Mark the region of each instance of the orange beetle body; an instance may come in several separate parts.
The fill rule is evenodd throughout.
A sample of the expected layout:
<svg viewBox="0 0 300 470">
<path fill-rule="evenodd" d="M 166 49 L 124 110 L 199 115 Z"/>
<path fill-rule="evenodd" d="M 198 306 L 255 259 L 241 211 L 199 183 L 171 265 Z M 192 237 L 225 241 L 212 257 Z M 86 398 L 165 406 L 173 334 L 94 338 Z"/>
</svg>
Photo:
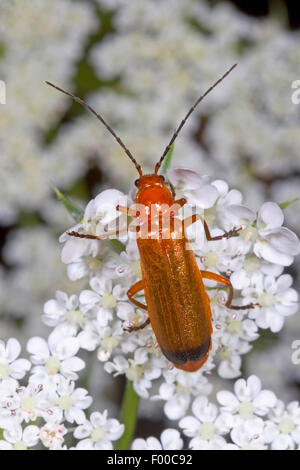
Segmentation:
<svg viewBox="0 0 300 470">
<path fill-rule="evenodd" d="M 211 335 L 212 331 L 210 303 L 194 253 L 186 248 L 188 242 L 183 229 L 181 238 L 171 239 L 163 239 L 162 234 L 161 220 L 160 225 L 156 239 L 150 239 L 139 238 L 137 242 L 140 255 L 143 283 L 148 312 L 151 324 L 162 352 L 177 368 L 192 372 L 197 370 L 203 365 L 207 358 L 211 347 Z M 148 206 L 155 204 L 159 212 L 161 204 L 168 204 L 171 208 L 175 203 L 174 198 L 160 176 L 155 174 L 142 176 L 139 181 L 136 203 Z M 151 222 L 149 213 L 149 225 Z M 170 226 L 174 225 L 171 220 Z"/>
</svg>

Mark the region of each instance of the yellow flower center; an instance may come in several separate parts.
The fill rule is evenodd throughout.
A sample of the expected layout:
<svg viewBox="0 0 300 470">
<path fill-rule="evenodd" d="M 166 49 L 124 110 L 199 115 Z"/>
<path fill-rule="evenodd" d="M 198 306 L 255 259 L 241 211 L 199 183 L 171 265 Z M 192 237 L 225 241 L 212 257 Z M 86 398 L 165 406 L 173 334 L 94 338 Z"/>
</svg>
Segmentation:
<svg viewBox="0 0 300 470">
<path fill-rule="evenodd" d="M 27 450 L 27 446 L 25 442 L 22 440 L 18 441 L 18 442 L 14 444 L 13 449 L 15 450 L 24 451 L 22 450 Z"/>
<path fill-rule="evenodd" d="M 239 414 L 242 419 L 249 419 L 253 417 L 253 404 L 250 402 L 242 402 L 239 408 Z"/>
<path fill-rule="evenodd" d="M 0 380 L 2 380 L 8 377 L 10 373 L 10 365 L 6 362 L 2 362 L 4 363 L 0 363 Z"/>
<path fill-rule="evenodd" d="M 212 226 L 216 224 L 215 223 L 217 219 L 217 212 L 215 208 L 209 208 L 211 209 L 206 209 L 204 213 L 204 217 L 206 222 L 207 222 L 208 226 Z"/>
<path fill-rule="evenodd" d="M 106 431 L 102 428 L 95 428 L 91 433 L 90 437 L 93 442 L 98 442 L 104 439 L 106 435 Z"/>
<path fill-rule="evenodd" d="M 57 402 L 58 406 L 62 409 L 60 410 L 66 410 L 72 407 L 73 403 L 73 398 L 68 395 L 64 395 L 60 397 Z"/>
<path fill-rule="evenodd" d="M 242 237 L 245 242 L 254 241 L 257 239 L 258 231 L 255 227 L 248 227 L 246 228 L 240 232 L 240 236 Z"/>
<path fill-rule="evenodd" d="M 136 276 L 139 277 L 141 276 L 141 268 L 140 261 L 136 260 L 137 261 L 133 261 L 130 265 L 132 273 Z"/>
<path fill-rule="evenodd" d="M 278 425 L 278 428 L 281 433 L 288 434 L 292 432 L 294 430 L 295 426 L 295 425 L 292 419 L 288 417 L 286 417 L 282 419 Z"/>
<path fill-rule="evenodd" d="M 84 317 L 83 313 L 79 310 L 69 310 L 66 316 L 67 321 L 72 325 L 80 324 L 84 322 Z"/>
<path fill-rule="evenodd" d="M 244 262 L 244 267 L 245 271 L 250 273 L 254 272 L 258 270 L 260 266 L 260 261 L 254 256 L 247 256 Z"/>
<path fill-rule="evenodd" d="M 215 435 L 215 425 L 211 422 L 205 422 L 201 424 L 200 429 L 200 434 L 204 439 L 209 440 Z"/>
<path fill-rule="evenodd" d="M 211 251 L 207 253 L 204 260 L 204 265 L 208 268 L 213 268 L 217 265 L 219 258 L 218 254 L 215 252 Z"/>
<path fill-rule="evenodd" d="M 143 366 L 141 365 L 137 365 L 135 366 L 131 366 L 127 369 L 126 374 L 127 379 L 132 381 L 136 381 L 137 380 L 142 376 L 143 372 Z"/>
<path fill-rule="evenodd" d="M 275 299 L 274 295 L 268 292 L 265 292 L 259 296 L 257 300 L 260 305 L 264 307 L 270 307 L 275 303 Z"/>
<path fill-rule="evenodd" d="M 102 298 L 101 301 L 102 306 L 107 309 L 112 309 L 116 307 L 117 305 L 117 300 L 112 294 L 106 293 L 105 293 Z"/>
<path fill-rule="evenodd" d="M 221 347 L 218 351 L 218 354 L 221 360 L 230 360 L 232 353 L 229 349 L 225 347 Z"/>
<path fill-rule="evenodd" d="M 119 343 L 119 339 L 117 337 L 113 336 L 107 336 L 101 341 L 101 345 L 103 348 L 104 349 L 108 351 L 112 351 L 115 347 L 117 347 Z"/>
<path fill-rule="evenodd" d="M 94 273 L 96 273 L 100 271 L 102 266 L 102 260 L 96 257 L 88 256 L 85 261 L 86 261 L 86 264 L 90 271 L 91 271 Z"/>
<path fill-rule="evenodd" d="M 21 409 L 26 412 L 32 412 L 34 409 L 36 405 L 36 401 L 34 397 L 27 397 L 23 399 L 21 403 Z"/>
<path fill-rule="evenodd" d="M 242 323 L 240 320 L 231 320 L 227 325 L 227 329 L 229 333 L 234 334 L 241 332 L 243 328 Z"/>
<path fill-rule="evenodd" d="M 180 395 L 185 395 L 187 392 L 187 388 L 185 387 L 181 384 L 177 383 L 176 386 L 176 393 Z"/>
<path fill-rule="evenodd" d="M 60 360 L 57 358 L 53 356 L 50 356 L 47 361 L 45 365 L 46 372 L 50 375 L 54 375 L 58 373 L 60 366 Z"/>
</svg>

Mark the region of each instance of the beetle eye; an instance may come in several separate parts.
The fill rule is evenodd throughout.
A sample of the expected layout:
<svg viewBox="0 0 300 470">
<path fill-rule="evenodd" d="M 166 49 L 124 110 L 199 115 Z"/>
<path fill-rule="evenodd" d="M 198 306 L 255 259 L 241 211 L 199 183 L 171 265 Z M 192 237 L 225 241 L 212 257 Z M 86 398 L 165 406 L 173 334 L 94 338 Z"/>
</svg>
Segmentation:
<svg viewBox="0 0 300 470">
<path fill-rule="evenodd" d="M 136 187 L 138 187 L 139 181 L 139 179 L 137 179 L 134 183 Z"/>
<path fill-rule="evenodd" d="M 165 177 L 162 175 L 160 175 L 162 179 L 163 182 L 165 182 Z"/>
</svg>

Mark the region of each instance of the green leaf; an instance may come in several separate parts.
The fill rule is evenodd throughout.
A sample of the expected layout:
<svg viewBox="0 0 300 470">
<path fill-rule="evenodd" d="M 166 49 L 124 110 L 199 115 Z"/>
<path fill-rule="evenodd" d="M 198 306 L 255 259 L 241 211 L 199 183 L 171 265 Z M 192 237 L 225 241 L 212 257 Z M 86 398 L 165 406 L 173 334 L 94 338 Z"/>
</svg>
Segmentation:
<svg viewBox="0 0 300 470">
<path fill-rule="evenodd" d="M 282 209 L 288 208 L 287 207 L 296 202 L 300 200 L 300 198 L 296 198 L 282 203 L 280 205 L 279 203 L 279 207 Z"/>
<path fill-rule="evenodd" d="M 53 188 L 58 198 L 63 204 L 70 215 L 72 216 L 76 223 L 78 223 L 82 220 L 83 216 L 83 210 L 74 205 L 74 203 L 70 201 L 70 199 L 62 193 L 61 192 L 58 188 L 55 187 Z"/>
<path fill-rule="evenodd" d="M 120 240 L 116 239 L 110 239 L 109 242 L 112 249 L 119 254 L 124 251 L 125 251 L 126 247 Z"/>
<path fill-rule="evenodd" d="M 170 167 L 173 154 L 175 144 L 173 143 L 170 148 L 164 160 L 161 173 L 164 175 L 165 175 L 169 168 Z"/>
<path fill-rule="evenodd" d="M 117 443 L 116 448 L 118 450 L 129 450 L 135 431 L 138 411 L 139 397 L 134 390 L 132 381 L 127 380 L 127 382 L 123 399 L 122 404 L 120 420 L 120 423 L 125 425 L 125 429 L 123 434 Z"/>
</svg>

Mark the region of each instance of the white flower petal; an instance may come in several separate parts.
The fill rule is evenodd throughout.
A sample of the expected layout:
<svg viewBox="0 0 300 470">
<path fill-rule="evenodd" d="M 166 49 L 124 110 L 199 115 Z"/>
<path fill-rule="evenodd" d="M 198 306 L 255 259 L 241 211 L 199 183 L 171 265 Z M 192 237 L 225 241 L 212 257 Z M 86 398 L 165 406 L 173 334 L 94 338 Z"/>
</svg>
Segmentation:
<svg viewBox="0 0 300 470">
<path fill-rule="evenodd" d="M 21 351 L 21 346 L 19 342 L 19 341 L 14 338 L 10 338 L 7 342 L 6 349 L 7 358 L 8 362 L 13 362 L 19 355 Z"/>
<path fill-rule="evenodd" d="M 37 337 L 33 337 L 28 341 L 27 346 L 27 351 L 31 354 L 33 355 L 33 359 L 39 363 L 43 363 L 44 362 L 48 359 L 49 355 L 49 348 L 47 343 L 43 338 Z"/>
<path fill-rule="evenodd" d="M 235 411 L 237 410 L 239 406 L 239 402 L 235 395 L 231 392 L 227 391 L 221 391 L 217 393 L 217 399 L 219 403 L 227 409 L 230 410 Z"/>
<path fill-rule="evenodd" d="M 284 218 L 283 212 L 277 204 L 273 202 L 267 202 L 263 204 L 258 213 L 257 222 L 257 226 L 262 229 L 271 229 L 279 227 L 283 224 Z"/>
</svg>

